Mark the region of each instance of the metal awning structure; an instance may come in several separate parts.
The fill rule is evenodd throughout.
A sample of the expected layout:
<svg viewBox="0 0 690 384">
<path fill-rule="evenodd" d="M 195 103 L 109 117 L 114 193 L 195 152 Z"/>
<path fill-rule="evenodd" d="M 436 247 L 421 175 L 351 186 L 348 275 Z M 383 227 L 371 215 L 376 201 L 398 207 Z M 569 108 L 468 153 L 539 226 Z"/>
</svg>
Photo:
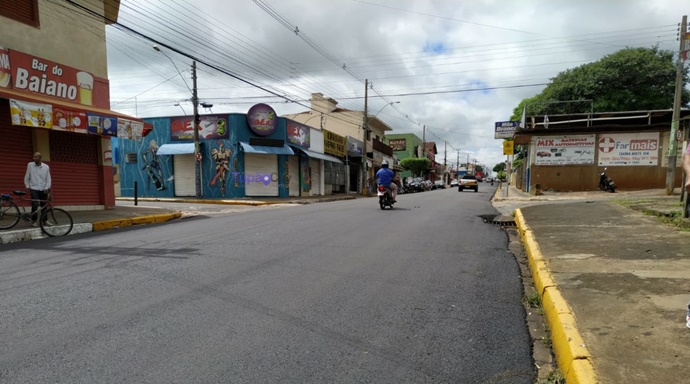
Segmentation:
<svg viewBox="0 0 690 384">
<path fill-rule="evenodd" d="M 242 148 L 245 153 L 266 154 L 289 155 L 294 155 L 294 153 L 289 146 L 284 144 L 282 147 L 262 146 L 258 145 L 251 145 L 247 143 L 243 142 L 239 142 Z"/>
<path fill-rule="evenodd" d="M 343 162 L 339 159 L 333 156 L 320 153 L 312 151 L 298 147 L 292 147 L 304 153 L 308 156 L 308 157 L 317 159 L 321 159 L 326 161 L 335 162 L 333 163 L 343 164 Z"/>
<path fill-rule="evenodd" d="M 195 148 L 194 143 L 177 143 L 173 144 L 164 144 L 160 146 L 156 153 L 158 155 L 172 155 L 191 154 L 195 152 Z"/>
</svg>

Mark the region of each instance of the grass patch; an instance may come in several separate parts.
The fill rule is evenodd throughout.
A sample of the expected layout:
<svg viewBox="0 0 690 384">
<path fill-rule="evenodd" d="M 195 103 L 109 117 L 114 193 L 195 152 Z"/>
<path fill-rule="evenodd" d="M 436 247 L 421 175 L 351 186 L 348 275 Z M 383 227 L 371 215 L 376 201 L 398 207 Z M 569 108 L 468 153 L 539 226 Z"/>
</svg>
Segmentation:
<svg viewBox="0 0 690 384">
<path fill-rule="evenodd" d="M 551 350 L 553 346 L 551 336 L 550 329 L 549 325 L 545 322 L 544 325 L 544 329 L 546 334 L 545 336 L 541 338 L 542 343 Z"/>
<path fill-rule="evenodd" d="M 666 201 L 662 202 L 658 200 L 646 199 L 640 200 L 613 200 L 613 202 L 625 207 L 656 218 L 656 220 L 666 225 L 672 226 L 681 231 L 690 232 L 690 219 L 684 219 L 682 216 L 682 209 L 683 207 L 681 202 L 672 202 Z"/>
<path fill-rule="evenodd" d="M 538 380 L 536 384 L 566 384 L 566 381 L 559 370 L 553 370 L 555 371 L 551 371 L 547 377 L 543 379 Z"/>
<path fill-rule="evenodd" d="M 537 294 L 536 292 L 529 295 L 525 295 L 523 299 L 526 306 L 530 308 L 541 308 L 541 300 L 538 293 Z"/>
</svg>

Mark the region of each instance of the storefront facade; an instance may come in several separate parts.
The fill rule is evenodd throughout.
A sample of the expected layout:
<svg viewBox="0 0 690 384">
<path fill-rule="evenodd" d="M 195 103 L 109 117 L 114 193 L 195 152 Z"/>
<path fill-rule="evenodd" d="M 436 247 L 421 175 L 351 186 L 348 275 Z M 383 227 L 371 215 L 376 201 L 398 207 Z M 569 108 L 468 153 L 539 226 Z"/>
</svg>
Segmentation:
<svg viewBox="0 0 690 384">
<path fill-rule="evenodd" d="M 347 182 L 346 189 L 349 193 L 357 193 L 362 190 L 361 181 L 362 180 L 361 173 L 363 166 L 363 141 L 347 135 L 346 140 L 347 145 L 346 152 L 346 184 Z"/>
<path fill-rule="evenodd" d="M 398 160 L 399 161 L 408 158 L 417 158 L 420 152 L 419 148 L 422 144 L 422 140 L 414 134 L 409 133 L 405 134 L 388 134 L 385 138 L 386 143 L 390 146 Z M 406 179 L 413 176 L 411 171 L 403 171 L 401 174 L 401 178 Z"/>
<path fill-rule="evenodd" d="M 200 178 L 202 198 L 276 197 L 299 196 L 294 192 L 299 192 L 301 163 L 295 151 L 287 144 L 287 119 L 279 118 L 269 105 L 257 104 L 251 108 L 247 114 L 217 114 L 200 116 L 199 131 L 200 159 L 195 158 L 194 151 L 192 116 L 145 119 L 153 125 L 153 130 L 141 141 L 122 139 L 118 141 L 121 192 L 121 196 L 166 197 L 193 197 L 196 191 L 196 163 L 200 160 Z"/>
<path fill-rule="evenodd" d="M 560 115 L 550 116 L 545 121 L 544 116 L 530 116 L 527 128 L 518 129 L 514 138 L 515 144 L 524 150 L 525 160 L 521 166 L 511 171 L 514 185 L 527 192 L 534 193 L 547 189 L 559 191 L 585 191 L 598 189 L 599 176 L 604 168 L 608 168 L 607 173 L 621 190 L 665 188 L 669 165 L 667 155 L 669 151 L 672 110 L 655 111 L 637 111 L 587 115 Z M 677 135 L 677 152 L 675 176 L 675 185 L 680 187 L 682 176 L 681 164 L 685 122 Z M 682 111 L 682 117 L 690 115 L 689 111 Z"/>
<path fill-rule="evenodd" d="M 142 137 L 145 126 L 142 120 L 114 112 L 109 110 L 109 87 L 107 79 L 100 78 L 89 72 L 17 50 L 0 48 L 0 135 L 0 160 L 4 164 L 0 172 L 0 190 L 7 192 L 18 189 L 24 189 L 24 174 L 34 152 L 40 152 L 44 162 L 50 166 L 52 181 L 52 193 L 56 205 L 72 210 L 113 208 L 115 204 L 113 180 L 111 137 L 119 136 Z"/>
</svg>

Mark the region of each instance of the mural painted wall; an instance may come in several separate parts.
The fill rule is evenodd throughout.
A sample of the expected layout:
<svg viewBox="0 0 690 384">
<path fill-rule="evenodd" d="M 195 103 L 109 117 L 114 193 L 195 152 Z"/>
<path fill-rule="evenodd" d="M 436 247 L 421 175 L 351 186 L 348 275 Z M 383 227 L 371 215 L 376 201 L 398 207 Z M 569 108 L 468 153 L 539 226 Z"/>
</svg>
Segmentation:
<svg viewBox="0 0 690 384">
<path fill-rule="evenodd" d="M 142 141 L 119 139 L 119 165 L 121 196 L 134 196 L 134 182 L 138 185 L 138 197 L 176 197 L 175 188 L 175 172 L 173 155 L 160 155 L 155 153 L 163 144 L 179 144 L 183 142 L 193 143 L 193 141 L 183 141 L 172 138 L 171 124 L 172 118 L 156 118 L 145 120 L 153 125 L 153 130 Z M 238 153 L 235 135 L 237 125 L 229 122 L 228 139 L 200 139 L 200 148 L 202 156 L 201 172 L 202 186 L 202 193 L 205 198 L 228 198 L 244 196 L 244 185 L 233 181 L 232 172 L 240 172 L 244 166 Z"/>
<path fill-rule="evenodd" d="M 119 137 L 117 146 L 119 165 L 120 195 L 124 197 L 134 197 L 134 184 L 137 183 L 137 196 L 142 197 L 177 197 L 175 190 L 175 169 L 173 156 L 190 156 L 192 155 L 164 155 L 156 153 L 163 144 L 172 144 L 193 143 L 193 141 L 181 139 L 179 133 L 171 127 L 173 122 L 180 121 L 179 116 L 143 119 L 153 125 L 153 130 L 141 140 L 131 140 Z M 213 119 L 220 121 L 227 118 L 227 131 L 221 134 L 200 137 L 202 189 L 203 198 L 236 198 L 245 196 L 245 184 L 232 174 L 244 172 L 244 153 L 240 151 L 239 141 L 248 142 L 250 138 L 258 136 L 249 129 L 246 114 L 236 114 L 222 115 L 214 114 Z M 287 169 L 286 165 L 288 157 L 282 154 L 278 157 L 279 185 L 279 196 L 288 197 Z M 286 119 L 279 118 L 274 130 L 264 138 L 286 140 Z"/>
</svg>

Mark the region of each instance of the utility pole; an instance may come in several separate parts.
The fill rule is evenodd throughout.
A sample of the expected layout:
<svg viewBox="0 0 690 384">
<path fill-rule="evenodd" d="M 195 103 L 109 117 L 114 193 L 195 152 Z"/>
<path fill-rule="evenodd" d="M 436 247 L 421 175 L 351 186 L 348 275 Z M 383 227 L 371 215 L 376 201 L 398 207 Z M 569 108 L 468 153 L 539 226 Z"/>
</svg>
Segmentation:
<svg viewBox="0 0 690 384">
<path fill-rule="evenodd" d="M 193 88 L 192 92 L 193 114 L 193 135 L 195 159 L 195 184 L 196 198 L 199 199 L 202 197 L 201 182 L 201 164 L 202 156 L 200 150 L 199 135 L 199 131 L 198 127 L 199 121 L 198 106 L 199 102 L 197 92 L 197 86 L 196 63 L 194 60 L 192 66 L 192 72 Z"/>
<path fill-rule="evenodd" d="M 365 79 L 365 94 L 364 103 L 363 126 L 364 131 L 363 150 L 362 178 L 362 187 L 363 195 L 366 188 L 368 187 L 367 182 L 367 171 L 368 161 L 367 152 L 368 126 L 368 79 Z"/>
<path fill-rule="evenodd" d="M 444 184 L 447 183 L 449 183 L 449 181 L 446 177 L 445 174 L 447 171 L 447 141 L 444 141 Z"/>
<path fill-rule="evenodd" d="M 687 16 L 683 15 L 680 27 L 680 46 L 677 64 L 675 92 L 674 99 L 671 130 L 669 143 L 668 162 L 668 166 L 666 182 L 666 195 L 673 195 L 675 184 L 675 172 L 677 161 L 677 134 L 679 129 L 679 125 L 681 102 L 681 98 L 683 90 L 683 55 L 685 35 L 687 27 Z"/>
<path fill-rule="evenodd" d="M 423 132 L 422 149 L 422 157 L 425 158 L 426 158 L 426 153 L 425 136 L 425 125 L 423 125 Z"/>
<path fill-rule="evenodd" d="M 460 150 L 457 150 L 457 154 L 456 171 L 456 178 L 457 176 L 457 172 L 459 172 L 459 163 L 460 165 L 459 160 L 460 162 L 459 158 Z"/>
</svg>

